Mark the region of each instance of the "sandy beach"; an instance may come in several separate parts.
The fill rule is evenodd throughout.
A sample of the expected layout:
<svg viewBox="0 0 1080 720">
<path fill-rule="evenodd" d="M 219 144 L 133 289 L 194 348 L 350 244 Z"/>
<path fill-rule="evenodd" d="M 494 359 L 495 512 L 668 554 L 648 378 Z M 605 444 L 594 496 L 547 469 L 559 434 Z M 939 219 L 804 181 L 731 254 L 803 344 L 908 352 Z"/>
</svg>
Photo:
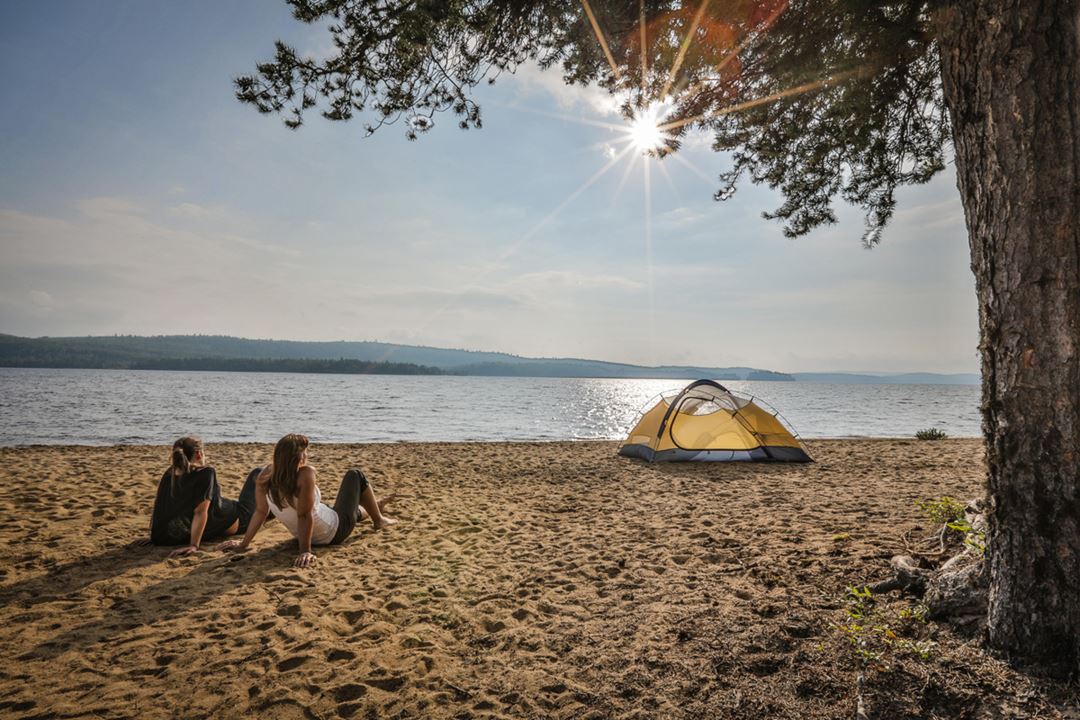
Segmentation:
<svg viewBox="0 0 1080 720">
<path fill-rule="evenodd" d="M 866 671 L 864 698 L 869 717 L 1072 717 L 1062 689 L 1017 672 L 981 651 L 978 640 L 931 622 L 895 632 L 929 648 L 926 659 L 897 647 L 868 662 L 859 657 L 846 631 L 846 587 L 881 580 L 906 542 L 932 532 L 914 501 L 947 495 L 964 499 L 979 496 L 984 471 L 981 443 L 974 440 L 838 440 L 810 442 L 812 465 L 716 464 L 650 465 L 617 457 L 615 443 L 312 445 L 311 457 L 328 503 L 348 466 L 362 467 L 380 494 L 397 493 L 398 526 L 383 532 L 364 526 L 342 546 L 316 549 L 318 564 L 309 570 L 292 569 L 297 544 L 278 523 L 270 523 L 245 555 L 224 554 L 211 542 L 195 557 L 167 560 L 168 549 L 128 546 L 145 535 L 156 482 L 166 464 L 167 448 L 146 446 L 0 448 L 0 554 L 0 716 L 14 718 L 240 718 L 853 718 L 859 670 Z M 270 458 L 270 445 L 207 445 L 226 494 L 236 496 L 245 470 Z M 896 596 L 878 600 L 881 617 L 896 617 L 914 601 Z"/>
</svg>

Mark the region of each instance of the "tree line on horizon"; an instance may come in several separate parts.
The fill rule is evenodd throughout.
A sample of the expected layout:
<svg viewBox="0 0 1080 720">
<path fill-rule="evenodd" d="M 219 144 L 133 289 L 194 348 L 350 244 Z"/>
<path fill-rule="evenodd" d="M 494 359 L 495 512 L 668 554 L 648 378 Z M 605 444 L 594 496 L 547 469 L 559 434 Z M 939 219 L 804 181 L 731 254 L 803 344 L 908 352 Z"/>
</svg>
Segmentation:
<svg viewBox="0 0 1080 720">
<path fill-rule="evenodd" d="M 797 377 L 775 371 L 744 367 L 730 368 L 675 366 L 650 367 L 580 358 L 529 358 L 503 353 L 401 345 L 369 341 L 310 341 L 258 340 L 228 336 L 195 335 L 38 337 L 33 339 L 0 333 L 0 366 L 11 367 L 257 371 L 274 366 L 284 372 L 379 372 L 385 374 L 440 374 L 515 377 L 671 378 L 708 377 L 719 380 L 752 380 L 795 381 Z M 376 363 L 379 370 L 365 370 L 363 363 Z"/>
<path fill-rule="evenodd" d="M 137 370 L 170 370 L 193 371 L 303 373 L 338 374 L 421 375 L 448 375 L 453 373 L 436 367 L 406 363 L 382 361 L 368 361 L 344 358 L 334 359 L 305 359 L 283 358 L 272 359 L 254 358 L 212 358 L 163 358 L 132 363 L 128 369 Z"/>
<path fill-rule="evenodd" d="M 181 354 L 183 336 L 140 337 L 136 336 L 57 338 L 25 338 L 0 334 L 0 367 L 110 369 L 249 372 L 277 372 L 416 375 L 444 375 L 453 373 L 441 368 L 422 364 L 353 358 L 297 357 L 239 357 L 211 353 L 201 344 L 194 346 L 192 354 Z M 235 341 L 235 338 L 204 336 L 200 339 Z"/>
</svg>

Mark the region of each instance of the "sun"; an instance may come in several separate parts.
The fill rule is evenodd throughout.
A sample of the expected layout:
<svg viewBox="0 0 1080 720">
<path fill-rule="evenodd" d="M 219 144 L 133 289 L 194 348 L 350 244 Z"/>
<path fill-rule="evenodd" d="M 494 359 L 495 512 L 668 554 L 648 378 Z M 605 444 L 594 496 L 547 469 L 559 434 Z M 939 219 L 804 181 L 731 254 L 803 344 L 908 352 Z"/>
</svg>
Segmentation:
<svg viewBox="0 0 1080 720">
<path fill-rule="evenodd" d="M 642 109 L 629 121 L 628 135 L 633 146 L 642 154 L 648 154 L 660 149 L 664 146 L 668 137 L 660 125 L 660 121 L 666 110 L 662 104 L 657 103 Z"/>
</svg>

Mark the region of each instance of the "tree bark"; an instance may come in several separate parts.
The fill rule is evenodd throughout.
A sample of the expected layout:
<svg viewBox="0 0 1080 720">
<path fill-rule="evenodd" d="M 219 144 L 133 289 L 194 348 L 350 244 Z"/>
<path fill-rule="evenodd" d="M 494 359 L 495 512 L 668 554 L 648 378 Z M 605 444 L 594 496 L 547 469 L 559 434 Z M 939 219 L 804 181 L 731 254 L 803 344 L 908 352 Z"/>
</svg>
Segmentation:
<svg viewBox="0 0 1080 720">
<path fill-rule="evenodd" d="M 983 428 L 987 446 L 989 517 L 987 556 L 991 577 L 988 617 L 989 643 L 1018 660 L 1033 661 L 1065 673 L 1077 673 L 1080 651 L 1080 249 L 1080 0 L 955 0 L 941 10 L 938 19 L 945 99 L 952 121 L 957 176 L 965 213 L 979 304 Z"/>
</svg>

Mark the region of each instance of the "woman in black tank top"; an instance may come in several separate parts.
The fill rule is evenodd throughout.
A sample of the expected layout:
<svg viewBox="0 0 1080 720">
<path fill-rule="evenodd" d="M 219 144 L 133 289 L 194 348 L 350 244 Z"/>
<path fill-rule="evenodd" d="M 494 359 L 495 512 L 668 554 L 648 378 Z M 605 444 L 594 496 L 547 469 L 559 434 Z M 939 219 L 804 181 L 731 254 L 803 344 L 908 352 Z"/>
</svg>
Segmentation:
<svg viewBox="0 0 1080 720">
<path fill-rule="evenodd" d="M 201 441 L 194 437 L 182 437 L 173 444 L 172 463 L 159 481 L 150 527 L 151 542 L 156 545 L 183 545 L 171 553 L 169 557 L 197 553 L 203 539 L 221 537 L 244 532 L 255 509 L 255 480 L 261 469 L 257 467 L 248 475 L 238 501 L 223 497 L 214 468 L 205 464 L 205 454 Z"/>
</svg>

